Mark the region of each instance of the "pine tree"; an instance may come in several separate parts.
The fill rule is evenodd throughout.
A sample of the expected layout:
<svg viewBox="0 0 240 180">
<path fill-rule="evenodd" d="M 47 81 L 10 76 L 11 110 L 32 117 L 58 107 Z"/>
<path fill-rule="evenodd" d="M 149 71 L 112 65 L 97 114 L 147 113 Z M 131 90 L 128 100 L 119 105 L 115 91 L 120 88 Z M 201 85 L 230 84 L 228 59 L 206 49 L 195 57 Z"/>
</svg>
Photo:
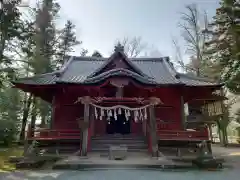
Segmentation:
<svg viewBox="0 0 240 180">
<path fill-rule="evenodd" d="M 213 22 L 210 27 L 206 32 L 212 36 L 211 40 L 207 43 L 208 51 L 209 57 L 208 55 L 208 60 L 213 64 L 217 65 L 219 71 L 221 76 L 221 81 L 225 82 L 226 86 L 231 92 L 236 93 L 240 93 L 240 60 L 239 62 L 240 54 L 240 20 L 239 22 L 240 16 L 240 2 L 236 0 L 222 0 L 220 4 L 222 6 L 216 10 L 216 14 Z"/>
<path fill-rule="evenodd" d="M 33 57 L 29 59 L 30 66 L 33 70 L 34 74 L 41 74 L 51 72 L 56 68 L 53 65 L 54 58 L 57 52 L 56 49 L 57 40 L 55 23 L 54 23 L 59 11 L 60 7 L 58 3 L 56 3 L 52 0 L 44 0 L 38 4 L 38 8 L 36 10 L 34 29 L 34 38 L 33 36 L 35 46 L 33 50 Z M 31 125 L 32 129 L 35 125 L 36 117 L 38 114 L 41 118 L 41 122 L 44 127 L 47 119 L 49 119 L 51 114 L 51 109 L 50 104 L 40 99 L 33 97 L 32 111 L 31 116 Z"/>
<path fill-rule="evenodd" d="M 239 32 L 240 28 L 239 24 L 240 12 L 240 2 L 237 0 L 221 0 L 220 7 L 216 10 L 216 14 L 213 19 L 213 21 L 205 32 L 210 36 L 209 40 L 206 44 L 207 48 L 206 55 L 207 53 L 207 63 L 209 67 L 212 67 L 211 71 L 216 73 L 214 74 L 220 77 L 218 79 L 224 82 L 226 88 L 230 91 L 234 93 L 240 93 L 240 63 L 239 59 L 240 45 Z M 226 129 L 230 121 L 229 114 L 229 108 L 231 105 L 231 103 L 223 103 L 223 114 L 222 119 L 218 119 L 217 122 L 219 129 L 219 133 L 222 140 L 223 145 L 227 145 L 227 131 Z M 226 95 L 226 92 L 221 93 Z"/>
<path fill-rule="evenodd" d="M 75 28 L 75 25 L 69 20 L 68 20 L 65 25 L 65 26 L 60 32 L 58 48 L 58 55 L 56 65 L 58 67 L 63 65 L 65 57 L 69 53 L 73 51 L 73 47 L 78 45 L 82 44 L 82 42 L 77 40 Z"/>
<path fill-rule="evenodd" d="M 102 57 L 101 53 L 97 51 L 94 51 L 92 55 L 92 57 L 100 57 L 98 58 Z"/>
<path fill-rule="evenodd" d="M 10 73 L 12 73 L 13 68 L 12 70 L 11 66 L 13 62 L 12 57 L 11 57 L 9 52 L 14 50 L 13 44 L 12 44 L 15 39 L 15 41 L 20 38 L 21 38 L 21 33 L 19 30 L 21 26 L 22 23 L 20 18 L 21 14 L 18 9 L 17 6 L 18 5 L 20 1 L 16 1 L 12 2 L 5 1 L 1 3 L 0 16 L 0 65 L 0 83 L 1 85 L 4 80 L 4 78 L 8 73 L 10 69 Z"/>
</svg>

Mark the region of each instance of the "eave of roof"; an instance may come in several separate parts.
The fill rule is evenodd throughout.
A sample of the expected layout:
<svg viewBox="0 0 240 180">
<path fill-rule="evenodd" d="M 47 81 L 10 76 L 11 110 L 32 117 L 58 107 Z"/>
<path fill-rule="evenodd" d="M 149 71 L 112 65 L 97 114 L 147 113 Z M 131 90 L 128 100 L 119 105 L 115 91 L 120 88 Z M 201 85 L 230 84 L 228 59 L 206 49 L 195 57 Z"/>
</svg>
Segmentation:
<svg viewBox="0 0 240 180">
<path fill-rule="evenodd" d="M 113 69 L 95 76 L 93 76 L 108 64 L 111 60 L 111 58 L 82 57 L 71 56 L 70 58 L 63 66 L 60 70 L 50 73 L 39 75 L 33 77 L 23 78 L 13 82 L 13 84 L 41 85 L 50 85 L 58 83 L 64 83 L 87 84 L 93 84 L 103 80 L 106 78 L 118 76 L 123 77 L 131 77 L 144 84 L 159 85 L 174 85 L 197 86 L 222 86 L 223 84 L 216 83 L 209 80 L 209 79 L 197 77 L 182 73 L 178 73 L 173 66 L 168 57 L 156 58 L 134 58 L 126 59 L 134 69 L 136 72 L 125 69 L 117 68 L 119 69 Z"/>
<path fill-rule="evenodd" d="M 187 74 L 179 73 L 178 72 L 176 76 L 180 79 L 181 82 L 187 86 L 222 86 L 225 84 L 223 83 L 218 83 L 209 79 L 202 77 L 194 76 Z"/>
</svg>

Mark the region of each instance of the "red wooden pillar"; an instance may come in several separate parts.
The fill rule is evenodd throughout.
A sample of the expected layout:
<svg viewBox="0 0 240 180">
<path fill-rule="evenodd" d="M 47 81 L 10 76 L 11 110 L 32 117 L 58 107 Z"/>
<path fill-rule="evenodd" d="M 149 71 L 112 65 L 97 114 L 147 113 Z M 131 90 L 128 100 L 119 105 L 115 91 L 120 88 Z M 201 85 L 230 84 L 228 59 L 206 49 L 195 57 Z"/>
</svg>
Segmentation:
<svg viewBox="0 0 240 180">
<path fill-rule="evenodd" d="M 95 120 L 92 106 L 90 109 L 91 116 L 90 114 L 90 120 L 89 118 L 90 123 L 88 129 L 88 138 L 87 149 L 88 153 L 91 148 L 91 139 L 95 132 L 94 131 Z"/>
<path fill-rule="evenodd" d="M 158 146 L 157 132 L 156 132 L 157 130 L 156 125 L 155 110 L 153 105 L 152 104 L 149 108 L 150 120 L 150 133 L 149 133 L 151 137 L 150 140 L 151 138 L 151 144 L 152 146 L 151 145 L 152 156 L 156 157 L 157 156 Z"/>
<path fill-rule="evenodd" d="M 87 155 L 88 143 L 89 139 L 88 135 L 89 131 L 89 125 L 86 127 L 82 128 L 82 137 L 81 150 L 81 154 L 82 156 L 86 156 Z M 86 96 L 86 97 L 81 98 L 81 103 L 84 104 L 84 122 L 85 124 L 89 124 L 89 116 L 90 112 L 89 114 L 90 106 L 90 97 Z"/>
</svg>

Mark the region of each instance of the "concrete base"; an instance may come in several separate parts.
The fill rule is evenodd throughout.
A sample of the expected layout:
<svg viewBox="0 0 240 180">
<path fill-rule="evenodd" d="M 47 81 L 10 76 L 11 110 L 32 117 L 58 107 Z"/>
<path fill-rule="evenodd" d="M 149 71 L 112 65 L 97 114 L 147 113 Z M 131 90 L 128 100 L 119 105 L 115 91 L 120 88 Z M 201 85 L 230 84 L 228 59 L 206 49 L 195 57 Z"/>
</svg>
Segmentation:
<svg viewBox="0 0 240 180">
<path fill-rule="evenodd" d="M 87 159 L 82 159 L 81 157 L 77 156 L 71 156 L 68 158 L 61 160 L 57 162 L 53 165 L 53 169 L 65 169 L 76 170 L 93 168 L 94 169 L 100 169 L 125 168 L 144 168 L 144 169 L 148 168 L 152 168 L 157 169 L 155 168 L 164 169 L 188 169 L 192 168 L 192 164 L 190 163 L 184 163 L 174 162 L 163 157 L 164 158 L 153 158 L 146 154 L 137 154 L 135 153 L 131 155 L 128 155 L 126 159 L 121 161 L 117 160 L 110 160 L 106 157 L 102 157 L 98 154 L 93 154 L 89 155 Z"/>
</svg>

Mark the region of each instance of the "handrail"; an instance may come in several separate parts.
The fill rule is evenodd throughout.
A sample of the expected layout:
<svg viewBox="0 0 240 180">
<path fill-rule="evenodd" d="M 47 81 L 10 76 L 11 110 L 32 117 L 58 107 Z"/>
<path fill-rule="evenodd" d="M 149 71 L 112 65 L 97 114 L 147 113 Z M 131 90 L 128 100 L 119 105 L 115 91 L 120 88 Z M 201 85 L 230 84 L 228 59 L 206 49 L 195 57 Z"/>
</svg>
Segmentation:
<svg viewBox="0 0 240 180">
<path fill-rule="evenodd" d="M 35 129 L 34 132 L 80 132 L 80 128 L 79 130 L 75 129 L 53 129 L 39 128 L 40 129 Z"/>
<path fill-rule="evenodd" d="M 200 131 L 188 131 L 178 130 L 180 131 L 176 130 L 158 130 L 158 136 L 162 139 L 169 139 L 167 138 L 176 139 L 182 138 L 185 139 L 206 139 L 207 141 L 208 137 L 209 139 L 208 134 L 206 134 Z"/>
<path fill-rule="evenodd" d="M 185 133 L 201 133 L 201 131 L 194 131 L 180 130 L 157 130 L 160 132 L 172 132 Z"/>
<path fill-rule="evenodd" d="M 81 135 L 80 130 L 66 129 L 35 129 L 33 132 L 33 136 L 32 138 L 30 134 L 27 134 L 27 139 L 40 139 L 44 140 L 44 139 L 48 140 L 55 139 L 79 139 Z M 28 131 L 27 133 L 29 133 Z"/>
</svg>

